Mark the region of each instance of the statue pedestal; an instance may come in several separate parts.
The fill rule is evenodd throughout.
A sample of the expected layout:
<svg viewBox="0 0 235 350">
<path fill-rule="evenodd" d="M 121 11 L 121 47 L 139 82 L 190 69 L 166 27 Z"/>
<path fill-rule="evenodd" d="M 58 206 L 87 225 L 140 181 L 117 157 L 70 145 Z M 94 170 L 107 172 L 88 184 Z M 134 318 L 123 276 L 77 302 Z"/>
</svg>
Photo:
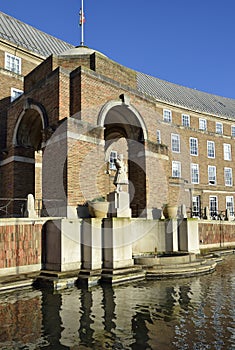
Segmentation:
<svg viewBox="0 0 235 350">
<path fill-rule="evenodd" d="M 114 191 L 108 195 L 108 200 L 110 204 L 109 209 L 109 217 L 128 218 L 132 217 L 131 216 L 130 202 L 129 197 L 129 193 L 127 192 L 122 192 Z"/>
</svg>

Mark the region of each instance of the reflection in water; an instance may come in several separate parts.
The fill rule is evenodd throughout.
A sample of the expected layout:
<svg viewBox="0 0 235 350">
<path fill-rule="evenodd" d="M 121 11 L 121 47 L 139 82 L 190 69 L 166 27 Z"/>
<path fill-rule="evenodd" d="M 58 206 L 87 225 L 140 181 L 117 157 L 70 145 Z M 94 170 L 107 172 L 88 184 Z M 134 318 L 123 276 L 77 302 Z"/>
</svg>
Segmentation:
<svg viewBox="0 0 235 350">
<path fill-rule="evenodd" d="M 81 299 L 81 312 L 79 333 L 80 340 L 80 344 L 88 347 L 90 346 L 91 347 L 94 341 L 93 335 L 94 331 L 91 327 L 94 322 L 91 318 L 92 308 L 92 302 L 93 304 L 92 297 L 92 292 L 86 289 L 82 289 L 81 292 L 80 301 Z"/>
<path fill-rule="evenodd" d="M 64 346 L 60 343 L 60 339 L 62 330 L 61 322 L 60 311 L 62 304 L 62 298 L 61 294 L 52 294 L 52 292 L 43 290 L 42 293 L 42 315 L 43 335 L 48 344 L 47 346 L 44 346 L 44 348 L 55 349 L 62 350 L 69 349 L 68 347 Z"/>
<path fill-rule="evenodd" d="M 6 295 L 4 294 L 0 294 L 0 349 L 15 349 L 27 343 L 34 343 L 36 342 L 41 343 L 41 324 L 42 320 L 41 309 L 41 293 L 37 291 L 32 291 L 29 293 L 25 293 L 17 292 Z"/>
<path fill-rule="evenodd" d="M 146 309 L 145 312 L 136 312 L 135 316 L 132 319 L 132 327 L 134 342 L 135 343 L 131 344 L 131 349 L 136 350 L 143 349 L 150 349 L 149 345 L 148 344 L 149 340 L 147 323 L 152 323 L 150 313 L 148 309 Z"/>
<path fill-rule="evenodd" d="M 115 330 L 116 326 L 115 321 L 116 317 L 115 312 L 115 295 L 112 286 L 105 286 L 107 287 L 102 287 L 102 291 L 103 295 L 102 299 L 103 317 L 103 323 L 105 339 L 100 343 L 107 349 L 112 349 L 113 341 L 114 338 L 115 340 Z"/>
<path fill-rule="evenodd" d="M 81 350 L 90 349 L 100 350 L 107 349 L 117 350 L 122 349 L 129 350 L 213 349 L 220 350 L 235 349 L 235 255 L 229 257 L 221 264 L 213 274 L 201 276 L 193 278 L 164 281 L 144 281 L 113 287 L 108 285 L 89 289 L 80 289 L 74 288 L 59 292 L 32 290 L 4 295 L 0 295 L 0 349 L 49 349 L 53 350 L 77 349 Z"/>
<path fill-rule="evenodd" d="M 105 286 L 107 287 L 102 287 L 103 296 L 102 301 L 102 306 L 104 310 L 104 317 L 103 315 L 104 321 L 104 330 L 111 334 L 112 334 L 112 329 L 115 330 L 116 326 L 114 321 L 115 319 L 115 295 L 112 286 Z"/>
</svg>

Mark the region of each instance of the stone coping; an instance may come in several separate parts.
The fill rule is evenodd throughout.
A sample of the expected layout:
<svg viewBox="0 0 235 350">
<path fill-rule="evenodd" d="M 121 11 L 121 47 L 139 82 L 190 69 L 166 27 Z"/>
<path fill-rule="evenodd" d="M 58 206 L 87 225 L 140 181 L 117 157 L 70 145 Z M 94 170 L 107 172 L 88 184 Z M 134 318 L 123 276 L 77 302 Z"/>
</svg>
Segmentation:
<svg viewBox="0 0 235 350">
<path fill-rule="evenodd" d="M 28 218 L 22 217 L 24 218 L 0 218 L 0 226 L 13 225 L 21 225 L 28 224 L 26 225 L 33 224 L 43 224 L 47 221 L 53 220 L 64 219 L 60 217 L 44 217 Z"/>
<path fill-rule="evenodd" d="M 196 255 L 191 253 L 183 253 L 181 254 L 165 254 L 153 256 L 149 255 L 150 256 L 145 255 L 139 256 L 134 258 L 136 264 L 145 265 L 168 265 L 173 264 L 173 265 L 177 264 L 190 263 L 194 261 L 196 261 Z"/>
</svg>

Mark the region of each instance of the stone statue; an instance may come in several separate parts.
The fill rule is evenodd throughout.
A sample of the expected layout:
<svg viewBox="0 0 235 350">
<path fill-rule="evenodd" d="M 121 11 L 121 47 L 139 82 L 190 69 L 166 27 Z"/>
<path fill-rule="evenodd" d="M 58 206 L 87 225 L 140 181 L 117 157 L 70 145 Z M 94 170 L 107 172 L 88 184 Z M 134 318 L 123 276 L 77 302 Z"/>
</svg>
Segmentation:
<svg viewBox="0 0 235 350">
<path fill-rule="evenodd" d="M 123 155 L 121 154 L 116 157 L 118 158 L 114 160 L 116 168 L 116 172 L 113 183 L 117 187 L 117 191 L 120 192 L 122 191 L 122 186 L 120 185 L 126 185 L 130 182 L 128 182 L 127 173 L 127 169 L 125 164 L 123 160 Z"/>
<path fill-rule="evenodd" d="M 24 214 L 25 217 L 34 218 L 38 217 L 37 216 L 35 208 L 35 202 L 33 194 L 28 194 L 27 199 L 27 206 L 26 210 Z"/>
</svg>

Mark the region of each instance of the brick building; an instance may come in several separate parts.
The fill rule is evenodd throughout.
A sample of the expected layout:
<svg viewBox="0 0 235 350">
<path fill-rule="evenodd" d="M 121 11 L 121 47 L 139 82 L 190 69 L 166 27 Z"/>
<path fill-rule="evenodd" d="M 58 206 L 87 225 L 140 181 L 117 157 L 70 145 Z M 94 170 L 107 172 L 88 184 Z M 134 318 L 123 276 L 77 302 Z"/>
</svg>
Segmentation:
<svg viewBox="0 0 235 350">
<path fill-rule="evenodd" d="M 133 217 L 158 218 L 160 210 L 165 203 L 179 206 L 185 204 L 190 215 L 201 216 L 201 208 L 208 207 L 210 216 L 216 216 L 227 209 L 234 213 L 234 174 L 235 100 L 213 95 L 184 87 L 135 71 L 121 65 L 95 50 L 85 47 L 74 47 L 35 29 L 0 12 L 1 31 L 0 36 L 0 110 L 1 138 L 0 173 L 1 179 L 0 198 L 25 198 L 31 192 L 39 202 L 43 198 L 45 209 L 50 216 L 77 216 L 77 207 L 96 197 L 105 196 L 114 190 L 113 180 L 115 172 L 113 161 L 119 152 L 123 154 L 128 170 L 130 202 Z M 16 204 L 11 210 L 15 215 L 19 215 L 20 207 Z"/>
</svg>

